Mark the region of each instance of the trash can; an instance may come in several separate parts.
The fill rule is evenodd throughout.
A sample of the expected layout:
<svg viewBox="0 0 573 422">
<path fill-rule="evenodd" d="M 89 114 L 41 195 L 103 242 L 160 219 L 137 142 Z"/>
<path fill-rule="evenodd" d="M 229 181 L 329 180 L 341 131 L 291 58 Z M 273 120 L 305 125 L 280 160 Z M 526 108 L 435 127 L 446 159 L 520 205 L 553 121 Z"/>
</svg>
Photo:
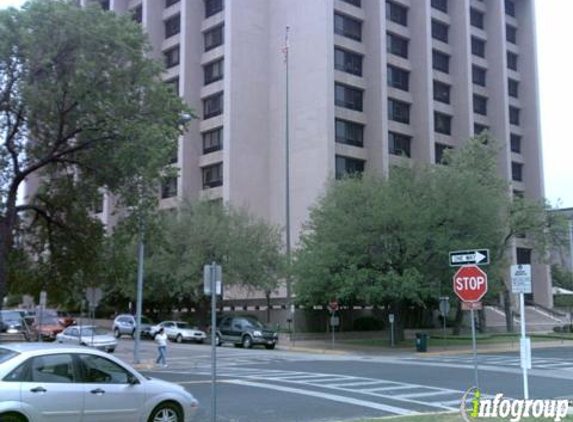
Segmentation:
<svg viewBox="0 0 573 422">
<path fill-rule="evenodd" d="M 427 347 L 428 335 L 425 333 L 416 333 L 416 348 L 417 352 L 425 352 L 427 351 Z"/>
</svg>

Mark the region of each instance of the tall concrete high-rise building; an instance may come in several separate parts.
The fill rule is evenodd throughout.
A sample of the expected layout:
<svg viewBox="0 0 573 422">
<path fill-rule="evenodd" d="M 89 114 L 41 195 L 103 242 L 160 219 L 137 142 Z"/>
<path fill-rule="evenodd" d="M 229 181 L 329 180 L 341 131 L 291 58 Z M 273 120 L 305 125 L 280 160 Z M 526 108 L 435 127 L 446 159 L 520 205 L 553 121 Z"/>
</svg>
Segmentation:
<svg viewBox="0 0 573 422">
<path fill-rule="evenodd" d="M 172 164 L 180 168 L 180 177 L 166 182 L 161 191 L 161 207 L 174 206 L 180 198 L 207 198 L 245 207 L 274 224 L 285 226 L 286 70 L 284 52 L 286 30 L 289 26 L 289 107 L 291 236 L 294 245 L 309 208 L 323 191 L 328 180 L 353 170 L 387 175 L 391 165 L 410 161 L 438 163 L 445 148 L 455 148 L 473 135 L 486 130 L 503 145 L 499 158 L 499 173 L 511 183 L 513 194 L 542 199 L 544 192 L 539 119 L 534 0 L 117 0 L 81 0 L 82 5 L 95 1 L 118 13 L 129 13 L 142 24 L 153 44 L 153 55 L 166 63 L 165 80 L 195 109 L 199 117 L 179 143 L 179 151 Z M 553 306 L 547 266 L 534 265 L 533 300 L 547 306 Z M 530 247 L 519 238 L 513 246 L 513 261 L 525 264 L 534 260 Z M 102 212 L 103 221 L 113 224 L 109 198 Z"/>
</svg>

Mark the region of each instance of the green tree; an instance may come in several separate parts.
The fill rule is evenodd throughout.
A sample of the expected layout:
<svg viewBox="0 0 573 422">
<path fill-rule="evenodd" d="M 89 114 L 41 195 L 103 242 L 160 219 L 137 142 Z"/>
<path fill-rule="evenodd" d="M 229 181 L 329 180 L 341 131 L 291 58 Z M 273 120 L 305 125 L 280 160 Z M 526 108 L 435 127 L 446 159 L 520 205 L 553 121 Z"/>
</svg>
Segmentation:
<svg viewBox="0 0 573 422">
<path fill-rule="evenodd" d="M 223 266 L 223 286 L 240 286 L 251 290 L 270 291 L 276 289 L 279 278 L 283 272 L 282 244 L 280 231 L 261 220 L 253 217 L 244 210 L 221 204 L 202 202 L 185 202 L 178 210 L 162 211 L 148 228 L 145 264 L 145 279 L 144 294 L 146 306 L 153 306 L 166 312 L 178 307 L 196 308 L 205 312 L 207 303 L 203 293 L 203 266 L 214 261 Z M 118 228 L 114 236 L 115 241 L 114 252 L 116 265 L 109 265 L 118 272 L 111 274 L 108 291 L 124 297 L 135 298 L 136 238 Z"/>
<path fill-rule="evenodd" d="M 348 305 L 357 303 L 392 306 L 397 313 L 407 304 L 424 306 L 427 301 L 451 293 L 452 270 L 448 266 L 448 251 L 487 247 L 494 258 L 487 271 L 490 278 L 489 298 L 504 290 L 502 270 L 507 263 L 506 250 L 515 233 L 525 233 L 544 247 L 548 244 L 547 218 L 541 205 L 518 199 L 513 201 L 508 197 L 509 187 L 497 174 L 497 148 L 494 141 L 485 137 L 479 137 L 446 154 L 444 165 L 391 167 L 389 178 L 369 176 L 360 178 L 352 177 L 332 183 L 311 213 L 309 221 L 302 234 L 294 266 L 296 280 L 295 289 L 298 300 L 308 304 L 323 304 L 333 297 Z"/>
<path fill-rule="evenodd" d="M 151 49 L 139 25 L 128 17 L 104 11 L 97 6 L 80 8 L 67 1 L 34 0 L 28 3 L 20 10 L 10 9 L 0 11 L 0 186 L 0 303 L 6 292 L 9 256 L 14 249 L 14 235 L 18 234 L 18 244 L 24 248 L 24 242 L 36 243 L 37 256 L 52 256 L 52 268 L 70 259 L 81 262 L 101 239 L 102 228 L 89 215 L 90 206 L 100 199 L 102 190 L 113 194 L 120 206 L 153 199 L 152 190 L 142 188 L 151 186 L 173 154 L 181 131 L 180 116 L 188 110 L 180 99 L 161 81 L 162 66 L 148 57 Z M 37 190 L 28 185 L 34 195 L 26 204 L 19 204 L 16 199 L 26 180 L 38 182 Z M 69 247 L 61 251 L 62 244 L 53 244 L 59 240 Z"/>
</svg>

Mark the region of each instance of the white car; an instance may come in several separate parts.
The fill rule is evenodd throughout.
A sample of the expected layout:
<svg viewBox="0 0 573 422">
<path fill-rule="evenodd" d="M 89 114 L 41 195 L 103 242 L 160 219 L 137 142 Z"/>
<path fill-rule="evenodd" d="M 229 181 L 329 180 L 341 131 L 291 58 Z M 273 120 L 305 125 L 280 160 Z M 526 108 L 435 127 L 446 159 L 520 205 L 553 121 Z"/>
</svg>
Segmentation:
<svg viewBox="0 0 573 422">
<path fill-rule="evenodd" d="M 83 347 L 41 343 L 13 343 L 0 345 L 0 421 L 5 422 L 115 422 L 163 422 L 191 422 L 199 402 L 180 385 L 143 376 L 128 365 L 113 356 L 97 350 Z"/>
<path fill-rule="evenodd" d="M 59 343 L 64 343 L 87 346 L 91 347 L 111 353 L 115 351 L 118 343 L 116 338 L 109 332 L 106 329 L 94 326 L 72 326 L 65 329 L 63 332 L 56 335 L 56 341 Z"/>
<path fill-rule="evenodd" d="M 189 323 L 178 321 L 164 321 L 151 328 L 150 332 L 154 337 L 162 326 L 164 329 L 168 339 L 180 343 L 184 341 L 193 341 L 199 343 L 203 343 L 207 337 L 205 332 L 193 327 Z"/>
</svg>

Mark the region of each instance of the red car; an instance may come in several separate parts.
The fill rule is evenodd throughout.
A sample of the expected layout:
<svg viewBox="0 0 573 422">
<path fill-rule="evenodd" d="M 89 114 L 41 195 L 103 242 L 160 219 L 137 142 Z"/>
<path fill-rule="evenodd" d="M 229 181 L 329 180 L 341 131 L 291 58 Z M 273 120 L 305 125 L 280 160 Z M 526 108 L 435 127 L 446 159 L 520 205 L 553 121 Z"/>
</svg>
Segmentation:
<svg viewBox="0 0 573 422">
<path fill-rule="evenodd" d="M 57 314 L 49 313 L 45 313 L 41 314 L 38 314 L 34 316 L 30 329 L 32 334 L 32 338 L 39 339 L 40 335 L 42 336 L 42 340 L 47 341 L 54 341 L 58 333 L 62 332 L 65 327 L 58 319 Z"/>
</svg>

